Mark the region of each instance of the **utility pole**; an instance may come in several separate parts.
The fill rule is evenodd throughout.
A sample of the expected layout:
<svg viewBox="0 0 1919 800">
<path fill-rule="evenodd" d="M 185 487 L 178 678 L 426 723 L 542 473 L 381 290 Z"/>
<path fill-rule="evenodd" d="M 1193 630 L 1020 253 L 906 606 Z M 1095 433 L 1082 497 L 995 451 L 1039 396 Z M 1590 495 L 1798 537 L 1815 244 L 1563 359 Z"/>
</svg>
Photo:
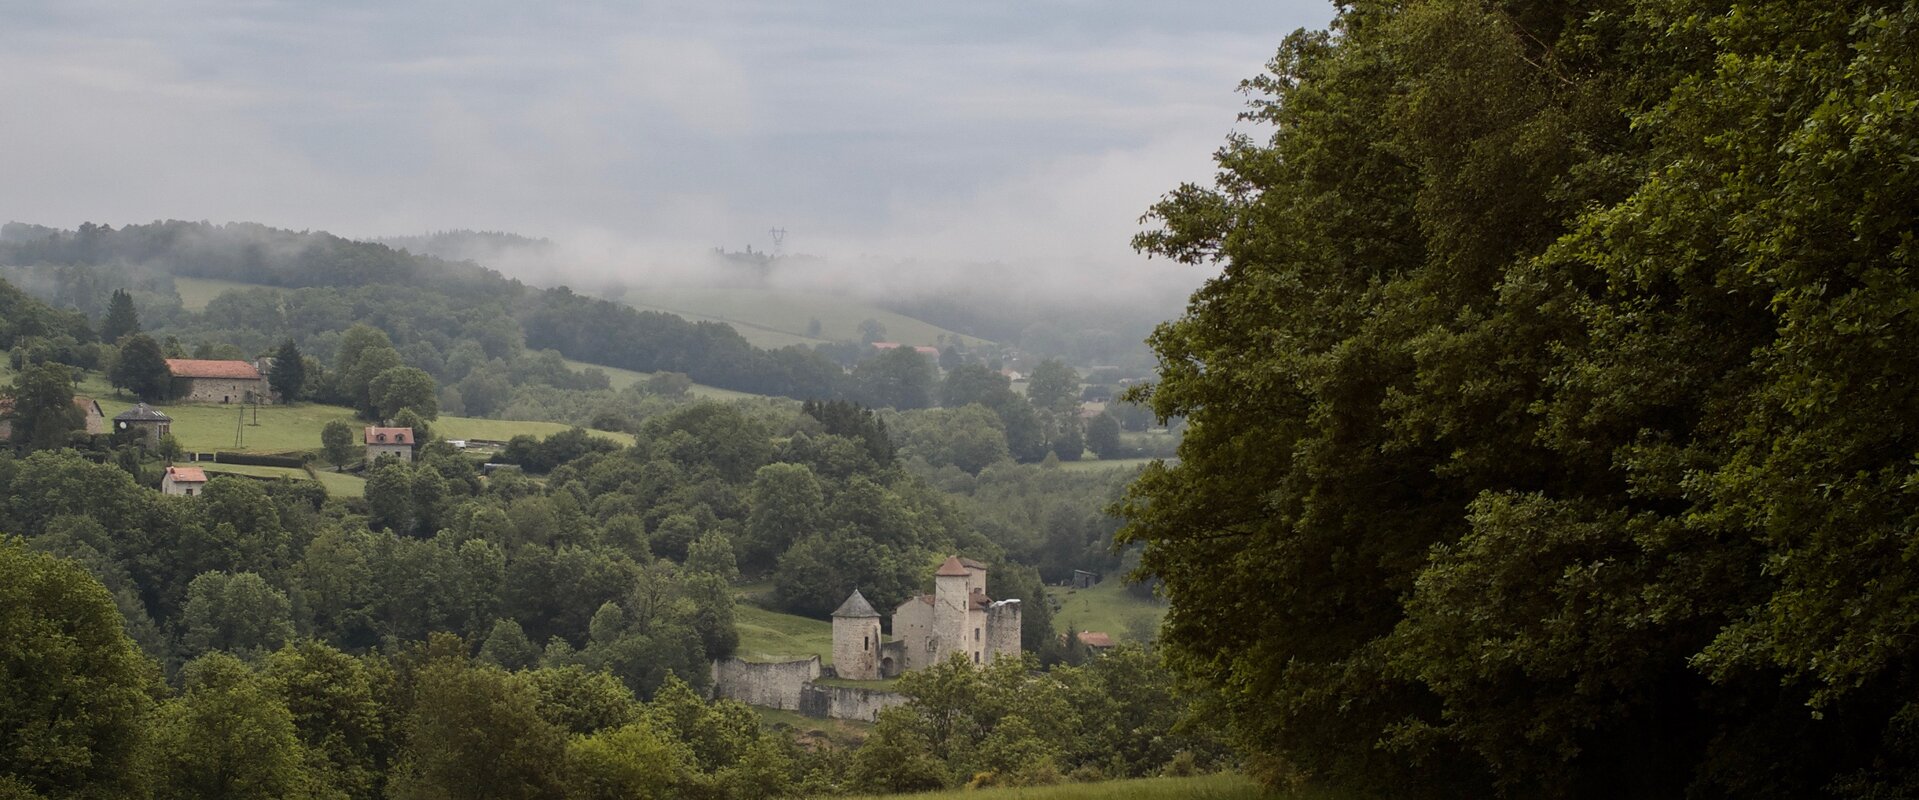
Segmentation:
<svg viewBox="0 0 1919 800">
<path fill-rule="evenodd" d="M 776 227 L 769 230 L 774 246 L 774 255 L 779 255 L 783 254 L 783 241 L 787 231 L 782 227 Z"/>
</svg>

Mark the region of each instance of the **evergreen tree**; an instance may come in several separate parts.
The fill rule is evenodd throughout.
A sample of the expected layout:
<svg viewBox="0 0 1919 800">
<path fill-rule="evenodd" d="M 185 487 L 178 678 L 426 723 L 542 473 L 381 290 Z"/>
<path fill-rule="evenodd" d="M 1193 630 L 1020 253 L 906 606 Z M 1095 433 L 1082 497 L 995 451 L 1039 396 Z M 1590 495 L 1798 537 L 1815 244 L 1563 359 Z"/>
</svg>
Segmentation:
<svg viewBox="0 0 1919 800">
<path fill-rule="evenodd" d="M 122 338 L 140 332 L 140 324 L 132 296 L 123 289 L 116 289 L 111 296 L 106 316 L 101 324 L 101 341 L 111 344 L 118 343 Z"/>
<path fill-rule="evenodd" d="M 281 344 L 274 354 L 274 361 L 269 374 L 269 382 L 273 390 L 279 394 L 283 402 L 293 403 L 305 398 L 306 365 L 303 357 L 293 340 L 289 339 Z"/>
</svg>

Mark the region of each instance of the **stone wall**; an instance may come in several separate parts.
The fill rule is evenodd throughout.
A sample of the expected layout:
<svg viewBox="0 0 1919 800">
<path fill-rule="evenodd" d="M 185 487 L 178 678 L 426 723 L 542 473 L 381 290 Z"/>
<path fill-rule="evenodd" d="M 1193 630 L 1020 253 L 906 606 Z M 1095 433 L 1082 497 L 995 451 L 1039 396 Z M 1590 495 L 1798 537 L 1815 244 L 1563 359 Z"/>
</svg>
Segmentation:
<svg viewBox="0 0 1919 800">
<path fill-rule="evenodd" d="M 853 720 L 871 722 L 876 720 L 880 710 L 906 703 L 906 697 L 898 693 L 873 689 L 837 686 L 823 686 L 809 682 L 803 687 L 799 712 L 809 717 Z"/>
<path fill-rule="evenodd" d="M 760 707 L 798 712 L 811 717 L 873 721 L 881 709 L 905 703 L 905 696 L 893 692 L 853 687 L 823 686 L 812 681 L 832 671 L 823 667 L 818 656 L 801 661 L 766 663 L 747 662 L 737 658 L 715 661 L 712 666 L 715 697 L 737 700 Z"/>
<path fill-rule="evenodd" d="M 713 662 L 714 692 L 716 696 L 741 701 L 752 705 L 788 711 L 802 711 L 802 689 L 822 674 L 820 658 L 815 656 L 805 660 L 770 663 L 757 663 L 731 658 Z"/>
<path fill-rule="evenodd" d="M 1017 598 L 993 603 L 987 608 L 987 641 L 988 663 L 1002 656 L 1017 658 L 1021 652 L 1022 605 Z"/>
<path fill-rule="evenodd" d="M 223 403 L 240 403 L 249 401 L 263 403 L 270 402 L 263 379 L 174 378 L 172 388 L 176 400 L 182 402 Z"/>
</svg>

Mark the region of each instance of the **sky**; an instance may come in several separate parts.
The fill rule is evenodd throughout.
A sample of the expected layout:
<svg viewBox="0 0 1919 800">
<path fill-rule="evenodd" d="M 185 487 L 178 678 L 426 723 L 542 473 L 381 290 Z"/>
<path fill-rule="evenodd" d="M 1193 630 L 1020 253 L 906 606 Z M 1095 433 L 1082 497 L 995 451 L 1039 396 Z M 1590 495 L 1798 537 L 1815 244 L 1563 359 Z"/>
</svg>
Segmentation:
<svg viewBox="0 0 1919 800">
<path fill-rule="evenodd" d="M 991 262 L 1073 284 L 1115 269 L 1128 280 L 1147 274 L 1127 242 L 1152 200 L 1183 181 L 1210 181 L 1210 155 L 1240 123 L 1237 82 L 1260 72 L 1290 30 L 1325 27 L 1334 10 L 1326 0 L 1171 3 L 1148 0 L 972 0 L 956 3 L 721 0 L 697 3 L 351 2 L 0 2 L 0 218 L 69 227 L 88 221 L 117 225 L 161 219 L 242 220 L 363 238 L 461 228 L 509 231 L 559 241 L 602 269 L 638 270 L 695 250 L 773 247 L 771 228 L 785 229 L 784 250 L 849 261 Z"/>
</svg>

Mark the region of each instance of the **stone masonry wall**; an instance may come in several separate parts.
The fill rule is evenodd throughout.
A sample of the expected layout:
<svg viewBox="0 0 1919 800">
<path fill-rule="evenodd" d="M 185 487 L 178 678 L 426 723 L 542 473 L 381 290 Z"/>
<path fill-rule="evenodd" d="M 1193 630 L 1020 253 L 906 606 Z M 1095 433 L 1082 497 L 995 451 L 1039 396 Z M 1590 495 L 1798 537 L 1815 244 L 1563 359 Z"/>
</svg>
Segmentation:
<svg viewBox="0 0 1919 800">
<path fill-rule="evenodd" d="M 802 711 L 802 690 L 821 674 L 821 660 L 815 656 L 805 660 L 771 663 L 754 663 L 735 658 L 715 661 L 713 667 L 715 696 L 742 701 L 751 705 L 790 711 Z"/>
</svg>

